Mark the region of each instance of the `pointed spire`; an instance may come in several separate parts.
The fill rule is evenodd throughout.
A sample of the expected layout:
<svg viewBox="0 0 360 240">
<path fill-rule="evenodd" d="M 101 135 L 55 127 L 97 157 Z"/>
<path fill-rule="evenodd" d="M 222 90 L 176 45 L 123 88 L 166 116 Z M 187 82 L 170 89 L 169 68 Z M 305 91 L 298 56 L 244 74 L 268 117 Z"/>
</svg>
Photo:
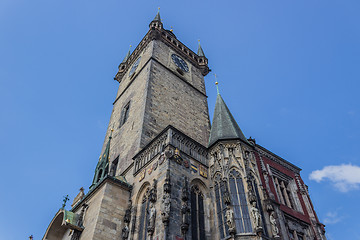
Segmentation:
<svg viewBox="0 0 360 240">
<path fill-rule="evenodd" d="M 160 21 L 161 23 L 160 12 L 160 7 L 158 7 L 158 11 L 156 16 L 155 17 L 153 21 Z"/>
<path fill-rule="evenodd" d="M 129 48 L 128 52 L 123 61 L 122 62 L 122 63 L 126 63 L 126 62 L 130 56 L 131 54 L 130 50 L 131 50 L 132 45 L 130 45 Z"/>
<path fill-rule="evenodd" d="M 201 57 L 205 57 L 205 55 L 202 48 L 200 44 L 200 40 L 198 40 L 199 43 L 198 48 L 197 55 Z"/>
<path fill-rule="evenodd" d="M 219 140 L 234 139 L 240 139 L 245 142 L 247 142 L 247 140 L 231 113 L 220 94 L 217 95 L 217 96 L 212 124 L 211 129 L 209 141 L 209 147 Z"/>
</svg>

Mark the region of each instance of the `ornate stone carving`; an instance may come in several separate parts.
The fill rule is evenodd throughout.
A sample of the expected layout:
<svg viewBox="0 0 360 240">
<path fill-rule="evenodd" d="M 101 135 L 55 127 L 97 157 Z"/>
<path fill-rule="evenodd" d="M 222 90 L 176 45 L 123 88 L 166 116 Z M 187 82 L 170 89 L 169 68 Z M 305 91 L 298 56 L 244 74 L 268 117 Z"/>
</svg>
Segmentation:
<svg viewBox="0 0 360 240">
<path fill-rule="evenodd" d="M 224 184 L 224 193 L 223 197 L 225 205 L 228 206 L 231 204 L 231 200 L 230 193 L 229 193 L 227 181 L 225 179 L 223 180 Z"/>
<path fill-rule="evenodd" d="M 252 207 L 250 209 L 253 221 L 254 227 L 257 232 L 262 230 L 261 221 L 261 215 L 258 208 L 256 206 L 256 201 L 255 201 L 253 202 L 252 203 Z"/>
<path fill-rule="evenodd" d="M 85 202 L 82 206 L 82 207 L 79 217 L 77 221 L 77 225 L 80 227 L 83 227 L 84 215 L 85 211 L 88 206 Z"/>
<path fill-rule="evenodd" d="M 128 239 L 129 235 L 129 229 L 128 225 L 125 225 L 122 230 L 122 238 L 123 240 Z"/>
<path fill-rule="evenodd" d="M 182 203 L 181 210 L 182 222 L 181 226 L 181 230 L 183 234 L 184 236 L 188 230 L 189 226 L 189 214 L 190 210 L 188 206 L 188 204 L 186 201 Z"/>
<path fill-rule="evenodd" d="M 127 209 L 126 209 L 124 217 L 124 221 L 125 223 L 129 223 L 131 219 L 131 215 L 132 205 L 131 199 L 130 202 Z"/>
<path fill-rule="evenodd" d="M 234 217 L 234 213 L 231 207 L 229 206 L 227 206 L 225 215 L 226 221 L 227 227 L 228 225 L 230 235 L 232 235 L 232 236 L 236 233 Z"/>
<path fill-rule="evenodd" d="M 188 206 L 189 194 L 188 180 L 187 177 L 184 177 L 183 186 L 181 194 L 182 205 L 181 206 L 181 214 L 182 218 L 181 229 L 183 236 L 185 236 L 187 231 L 188 231 L 189 225 L 189 214 L 190 210 Z"/>
<path fill-rule="evenodd" d="M 130 202 L 127 209 L 125 211 L 124 219 L 123 219 L 125 224 L 122 230 L 122 239 L 124 240 L 128 238 L 129 234 L 129 224 L 131 220 L 132 203 L 130 199 Z"/>
<path fill-rule="evenodd" d="M 277 226 L 277 222 L 275 217 L 275 213 L 273 210 L 270 214 L 270 222 L 273 235 L 274 238 L 279 238 L 279 230 Z"/>
<path fill-rule="evenodd" d="M 150 202 L 156 202 L 157 198 L 157 181 L 158 180 L 154 179 L 153 185 L 149 192 L 149 198 Z"/>
<path fill-rule="evenodd" d="M 150 204 L 148 212 L 149 215 L 148 220 L 148 231 L 149 235 L 151 235 L 152 236 L 154 232 L 155 228 L 156 216 L 156 210 L 154 202 L 150 202 Z"/>
<path fill-rule="evenodd" d="M 162 220 L 166 227 L 168 225 L 170 213 L 171 201 L 171 189 L 170 176 L 170 172 L 168 169 L 167 172 L 164 185 L 164 193 L 162 201 L 162 211 L 161 216 L 162 214 Z"/>
<path fill-rule="evenodd" d="M 181 197 L 182 201 L 187 201 L 189 198 L 189 194 L 188 181 L 187 177 L 184 177 L 183 187 L 182 190 Z"/>
</svg>

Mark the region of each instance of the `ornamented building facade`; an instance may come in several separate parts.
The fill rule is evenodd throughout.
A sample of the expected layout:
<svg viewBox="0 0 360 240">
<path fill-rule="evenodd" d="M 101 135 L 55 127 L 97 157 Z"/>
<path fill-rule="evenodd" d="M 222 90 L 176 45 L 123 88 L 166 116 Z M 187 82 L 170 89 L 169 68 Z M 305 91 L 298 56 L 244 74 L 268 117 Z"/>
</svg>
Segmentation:
<svg viewBox="0 0 360 240">
<path fill-rule="evenodd" d="M 87 193 L 82 189 L 74 200 L 70 210 L 60 209 L 49 225 L 43 239 L 56 240 L 103 240 L 126 239 L 137 240 L 184 239 L 193 240 L 244 239 L 325 240 L 324 226 L 318 220 L 309 196 L 308 190 L 301 177 L 299 168 L 256 143 L 254 139 L 246 139 L 219 93 L 217 96 L 212 125 L 210 124 L 204 78 L 209 72 L 208 61 L 200 45 L 196 54 L 178 40 L 172 31 L 164 29 L 158 13 L 149 26 L 149 30 L 134 51 L 128 54 L 120 65 L 115 79 L 120 83 L 100 159 L 97 164 L 93 180 Z"/>
</svg>

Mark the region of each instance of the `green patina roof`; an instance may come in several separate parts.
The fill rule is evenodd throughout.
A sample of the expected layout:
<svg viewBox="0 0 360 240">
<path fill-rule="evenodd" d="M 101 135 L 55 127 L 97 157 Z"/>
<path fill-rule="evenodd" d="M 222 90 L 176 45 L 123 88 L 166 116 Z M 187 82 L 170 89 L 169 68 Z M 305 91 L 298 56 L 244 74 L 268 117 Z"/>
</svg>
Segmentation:
<svg viewBox="0 0 360 240">
<path fill-rule="evenodd" d="M 219 140 L 233 139 L 237 138 L 247 142 L 247 140 L 231 113 L 220 94 L 217 95 L 217 96 L 212 124 L 209 141 L 209 146 L 210 146 Z"/>
<path fill-rule="evenodd" d="M 204 51 L 203 50 L 200 44 L 200 41 L 198 47 L 197 55 L 201 57 L 205 57 Z"/>
</svg>

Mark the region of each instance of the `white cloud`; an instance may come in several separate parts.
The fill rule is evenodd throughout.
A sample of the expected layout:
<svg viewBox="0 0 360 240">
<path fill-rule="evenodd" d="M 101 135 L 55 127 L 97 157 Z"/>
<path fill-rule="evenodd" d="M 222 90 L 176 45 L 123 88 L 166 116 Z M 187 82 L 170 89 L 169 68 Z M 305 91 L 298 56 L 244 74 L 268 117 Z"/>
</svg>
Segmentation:
<svg viewBox="0 0 360 240">
<path fill-rule="evenodd" d="M 326 213 L 326 215 L 324 219 L 324 224 L 327 225 L 331 224 L 335 224 L 341 221 L 343 217 L 342 217 L 338 215 L 338 211 L 337 210 L 335 211 Z"/>
<path fill-rule="evenodd" d="M 336 166 L 326 166 L 321 170 L 317 170 L 312 172 L 309 177 L 312 180 L 319 182 L 326 179 L 331 181 L 332 183 L 339 191 L 344 192 L 355 189 L 358 189 L 360 185 L 360 167 L 350 164 L 344 164 Z"/>
</svg>

